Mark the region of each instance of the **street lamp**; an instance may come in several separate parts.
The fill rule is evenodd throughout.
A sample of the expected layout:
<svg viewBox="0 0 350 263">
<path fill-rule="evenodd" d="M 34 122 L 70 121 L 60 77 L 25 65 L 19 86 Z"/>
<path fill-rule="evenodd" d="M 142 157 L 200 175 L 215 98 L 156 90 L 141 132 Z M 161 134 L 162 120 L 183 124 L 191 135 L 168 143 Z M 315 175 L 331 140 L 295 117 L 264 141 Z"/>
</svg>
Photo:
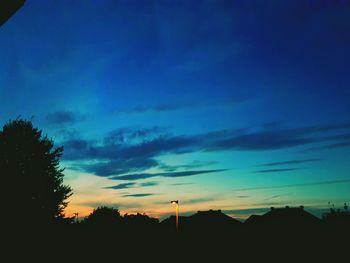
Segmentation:
<svg viewBox="0 0 350 263">
<path fill-rule="evenodd" d="M 178 233 L 179 229 L 179 201 L 177 200 L 173 200 L 175 201 L 171 201 L 171 204 L 174 204 L 176 208 L 176 230 Z"/>
</svg>

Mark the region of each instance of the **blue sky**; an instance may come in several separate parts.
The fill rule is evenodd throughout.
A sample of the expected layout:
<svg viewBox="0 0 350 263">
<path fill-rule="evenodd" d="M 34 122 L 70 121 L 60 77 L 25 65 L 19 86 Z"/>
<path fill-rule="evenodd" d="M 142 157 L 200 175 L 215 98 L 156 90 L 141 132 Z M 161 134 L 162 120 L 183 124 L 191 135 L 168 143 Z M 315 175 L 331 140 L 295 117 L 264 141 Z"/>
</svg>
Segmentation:
<svg viewBox="0 0 350 263">
<path fill-rule="evenodd" d="M 350 56 L 350 1 L 196 1 L 44 1 L 34 0 L 26 3 L 0 30 L 0 82 L 1 124 L 16 117 L 33 118 L 33 122 L 65 149 L 62 164 L 66 169 L 66 182 L 73 186 L 74 194 L 67 209 L 67 215 L 77 211 L 86 215 L 94 206 L 104 204 L 113 205 L 126 212 L 145 212 L 151 215 L 163 217 L 173 212 L 168 200 L 179 199 L 183 213 L 220 208 L 234 216 L 241 217 L 275 206 L 302 205 L 318 214 L 330 202 L 339 206 L 350 201 L 349 189 L 350 129 L 350 92 L 348 75 Z"/>
</svg>

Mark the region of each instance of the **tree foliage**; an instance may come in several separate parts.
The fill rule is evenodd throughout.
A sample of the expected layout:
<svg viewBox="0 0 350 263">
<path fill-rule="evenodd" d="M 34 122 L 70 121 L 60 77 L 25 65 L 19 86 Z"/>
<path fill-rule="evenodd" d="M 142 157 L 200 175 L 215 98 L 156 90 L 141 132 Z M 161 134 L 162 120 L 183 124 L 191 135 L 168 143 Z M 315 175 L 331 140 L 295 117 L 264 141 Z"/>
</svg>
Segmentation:
<svg viewBox="0 0 350 263">
<path fill-rule="evenodd" d="M 63 212 L 67 204 L 67 198 L 73 193 L 69 186 L 63 184 L 64 175 L 63 170 L 59 165 L 59 160 L 63 152 L 63 147 L 54 148 L 54 144 L 52 140 L 47 137 L 42 135 L 42 131 L 34 127 L 30 121 L 19 119 L 6 123 L 0 133 L 0 165 L 1 179 L 3 187 L 3 194 L 6 199 L 5 204 L 8 215 L 12 221 L 17 219 L 28 222 L 47 223 L 52 222 L 64 216 Z"/>
<path fill-rule="evenodd" d="M 85 220 L 86 223 L 91 224 L 109 226 L 121 222 L 121 216 L 119 210 L 117 209 L 105 206 L 101 206 L 97 208 L 93 210 L 93 211 Z"/>
</svg>

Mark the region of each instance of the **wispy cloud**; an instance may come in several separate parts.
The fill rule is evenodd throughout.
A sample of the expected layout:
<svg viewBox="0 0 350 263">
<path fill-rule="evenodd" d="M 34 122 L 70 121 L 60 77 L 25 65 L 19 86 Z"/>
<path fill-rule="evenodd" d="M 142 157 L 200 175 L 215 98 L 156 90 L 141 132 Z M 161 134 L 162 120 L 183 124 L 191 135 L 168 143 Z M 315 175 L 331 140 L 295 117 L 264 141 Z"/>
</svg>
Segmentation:
<svg viewBox="0 0 350 263">
<path fill-rule="evenodd" d="M 219 140 L 212 144 L 208 146 L 207 151 L 232 150 L 237 150 L 246 151 L 253 150 L 257 151 L 281 149 L 294 147 L 303 145 L 310 144 L 316 141 L 315 138 L 311 137 L 299 136 L 291 134 L 290 131 L 271 131 L 267 132 L 263 131 L 264 132 L 258 132 L 246 134 L 239 136 L 234 136 L 230 138 Z"/>
<path fill-rule="evenodd" d="M 185 199 L 181 201 L 182 204 L 186 204 L 186 205 L 190 204 L 194 204 L 203 203 L 214 201 L 216 200 L 215 198 L 207 197 L 198 197 L 200 198 Z M 169 201 L 158 201 L 154 203 L 156 204 L 160 204 L 164 205 L 165 204 L 169 204 Z"/>
<path fill-rule="evenodd" d="M 189 185 L 193 185 L 195 183 L 175 183 L 170 185 L 177 186 Z"/>
<path fill-rule="evenodd" d="M 348 146 L 348 134 L 332 135 L 327 135 L 328 131 L 333 133 L 346 129 L 350 129 L 350 123 L 341 124 L 310 126 L 295 128 L 286 128 L 282 126 L 268 126 L 253 132 L 246 128 L 221 130 L 191 135 L 173 135 L 163 132 L 162 128 L 157 127 L 143 128 L 123 128 L 107 133 L 101 140 L 87 140 L 80 138 L 73 138 L 62 143 L 65 148 L 63 159 L 71 161 L 91 161 L 89 162 L 74 162 L 75 168 L 100 176 L 114 176 L 123 175 L 122 180 L 136 180 L 133 178 L 147 178 L 157 176 L 173 177 L 178 176 L 190 176 L 186 172 L 174 173 L 178 170 L 185 170 L 197 167 L 204 167 L 213 164 L 212 162 L 200 162 L 187 164 L 171 165 L 160 163 L 157 158 L 166 154 L 179 154 L 205 151 L 209 152 L 222 151 L 262 151 L 275 150 L 308 145 L 322 142 L 333 141 L 337 143 L 333 147 Z M 315 162 L 321 159 L 306 159 L 302 160 L 289 160 L 258 165 L 264 167 Z M 299 168 L 283 168 L 279 169 L 270 169 L 255 171 L 259 173 L 292 171 Z M 135 173 L 156 167 L 165 172 L 160 174 Z"/>
<path fill-rule="evenodd" d="M 251 196 L 243 195 L 238 195 L 240 196 L 236 196 L 236 198 L 241 198 L 239 199 L 244 198 L 249 198 Z"/>
<path fill-rule="evenodd" d="M 343 142 L 331 144 L 326 145 L 322 146 L 312 147 L 309 148 L 304 150 L 304 152 L 310 151 L 325 150 L 336 149 L 341 148 L 350 147 L 350 141 L 348 142 Z"/>
<path fill-rule="evenodd" d="M 184 103 L 180 103 L 178 104 L 167 104 L 151 105 L 147 106 L 139 105 L 131 109 L 127 110 L 125 110 L 115 111 L 114 114 L 138 114 L 143 113 L 156 112 L 156 113 L 172 111 L 178 110 L 190 107 L 190 104 Z"/>
<path fill-rule="evenodd" d="M 144 182 L 139 184 L 139 186 L 144 187 L 155 186 L 159 184 L 158 182 L 152 181 L 150 182 Z"/>
<path fill-rule="evenodd" d="M 151 182 L 135 183 L 136 182 L 122 183 L 117 185 L 105 187 L 102 188 L 105 189 L 111 189 L 118 190 L 122 189 L 133 188 L 137 187 L 138 188 L 143 187 L 147 187 L 154 186 L 158 185 L 158 182 L 152 181 Z"/>
<path fill-rule="evenodd" d="M 101 176 L 107 177 L 122 174 L 144 170 L 153 167 L 157 166 L 157 161 L 149 158 L 121 158 L 105 162 L 102 161 L 97 163 L 91 164 L 82 164 L 78 167 L 85 171 L 96 174 L 96 175 Z"/>
<path fill-rule="evenodd" d="M 46 120 L 51 124 L 55 124 L 59 125 L 66 124 L 71 124 L 76 122 L 82 118 L 82 117 L 75 113 L 71 111 L 56 111 L 56 112 L 49 114 L 46 116 Z"/>
<path fill-rule="evenodd" d="M 343 140 L 347 138 L 347 136 L 322 136 L 323 133 L 342 130 L 350 128 L 350 123 L 344 123 L 340 124 L 324 125 L 313 126 L 309 126 L 298 128 L 292 128 L 264 129 L 260 131 L 241 135 L 228 137 L 223 139 L 219 139 L 207 147 L 207 150 L 211 151 L 226 150 L 254 150 L 258 151 L 265 150 L 271 150 L 288 148 L 333 140 Z"/>
<path fill-rule="evenodd" d="M 280 169 L 269 169 L 261 170 L 253 171 L 253 173 L 272 173 L 283 172 L 287 172 L 296 170 L 300 170 L 302 168 L 282 168 Z"/>
<path fill-rule="evenodd" d="M 292 184 L 282 185 L 264 186 L 252 187 L 236 189 L 234 190 L 239 191 L 244 191 L 263 190 L 275 189 L 284 188 L 292 188 L 305 187 L 323 185 L 329 185 L 334 184 L 349 183 L 350 181 L 350 179 L 341 179 L 339 180 L 335 180 L 323 181 L 308 183 Z"/>
<path fill-rule="evenodd" d="M 255 167 L 262 167 L 277 166 L 286 165 L 295 164 L 299 164 L 313 162 L 321 161 L 323 159 L 304 159 L 300 160 L 292 160 L 276 162 L 267 163 L 255 165 Z"/>
<path fill-rule="evenodd" d="M 113 189 L 117 190 L 122 189 L 130 188 L 134 186 L 135 186 L 136 183 L 131 182 L 129 183 L 124 183 L 112 186 L 104 187 L 104 189 Z"/>
<path fill-rule="evenodd" d="M 184 177 L 197 175 L 201 174 L 205 174 L 219 172 L 226 171 L 226 169 L 216 169 L 214 170 L 208 170 L 190 171 L 176 172 L 156 173 L 142 173 L 130 174 L 119 176 L 110 177 L 110 179 L 115 180 L 138 180 L 161 176 L 159 177 Z"/>
<path fill-rule="evenodd" d="M 158 167 L 163 170 L 168 172 L 172 172 L 177 170 L 180 169 L 186 170 L 198 168 L 202 168 L 201 167 L 213 165 L 219 163 L 215 161 L 205 162 L 196 160 L 191 163 L 187 164 L 175 165 L 169 165 L 162 163 L 160 163 Z"/>
<path fill-rule="evenodd" d="M 213 198 L 206 198 L 202 197 L 204 198 L 196 198 L 185 200 L 182 202 L 185 204 L 193 204 L 204 203 L 216 200 Z"/>
<path fill-rule="evenodd" d="M 155 195 L 151 193 L 140 193 L 138 194 L 130 194 L 122 195 L 122 197 L 145 197 Z"/>
<path fill-rule="evenodd" d="M 153 139 L 160 135 L 161 134 L 166 131 L 166 128 L 158 126 L 155 126 L 151 127 L 142 128 L 134 127 L 125 127 L 116 129 L 107 133 L 104 138 L 103 140 L 105 144 L 128 143 L 140 142 L 141 139 L 141 142 L 145 139 L 149 140 L 153 138 Z"/>
<path fill-rule="evenodd" d="M 129 109 L 124 109 L 116 110 L 112 113 L 115 115 L 126 114 L 133 114 L 156 113 L 161 113 L 175 111 L 192 109 L 196 108 L 198 109 L 202 108 L 215 107 L 231 106 L 235 106 L 239 104 L 248 100 L 248 98 L 244 97 L 232 97 L 224 100 L 212 101 L 214 100 L 206 101 L 200 101 L 202 102 L 194 101 L 185 101 L 174 103 L 169 103 L 149 105 L 138 105 L 134 107 Z"/>
<path fill-rule="evenodd" d="M 192 147 L 194 143 L 191 138 L 176 136 L 171 137 L 165 136 L 160 136 L 149 141 L 147 140 L 137 143 L 126 143 L 114 142 L 109 139 L 104 141 L 102 144 L 92 140 L 76 139 L 68 140 L 62 143 L 65 147 L 65 152 L 62 159 L 73 161 L 81 160 L 94 160 L 94 162 L 90 164 L 82 163 L 75 165 L 80 169 L 101 176 L 112 176 L 134 172 L 158 166 L 158 162 L 154 158 L 166 153 L 186 152 L 186 149 Z"/>
<path fill-rule="evenodd" d="M 287 196 L 293 194 L 291 193 L 287 193 L 285 194 L 281 194 L 272 196 L 262 200 L 265 201 L 269 201 L 270 200 L 279 198 L 283 196 Z"/>
</svg>

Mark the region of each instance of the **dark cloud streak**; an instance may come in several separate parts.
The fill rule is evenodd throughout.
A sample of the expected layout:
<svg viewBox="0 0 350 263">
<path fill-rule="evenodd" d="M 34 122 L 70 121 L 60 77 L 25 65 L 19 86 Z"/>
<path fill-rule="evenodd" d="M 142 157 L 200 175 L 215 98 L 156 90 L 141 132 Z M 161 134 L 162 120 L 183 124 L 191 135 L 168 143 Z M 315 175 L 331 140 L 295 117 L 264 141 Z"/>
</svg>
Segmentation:
<svg viewBox="0 0 350 263">
<path fill-rule="evenodd" d="M 113 190 L 125 189 L 129 188 L 134 187 L 136 183 L 131 182 L 129 183 L 124 183 L 113 186 L 105 187 L 102 188 L 106 189 L 115 189 Z"/>
<path fill-rule="evenodd" d="M 130 194 L 122 195 L 122 197 L 146 197 L 154 195 L 155 194 L 149 193 L 142 193 L 138 194 Z"/>
<path fill-rule="evenodd" d="M 104 189 L 112 189 L 117 190 L 130 188 L 141 187 L 147 187 L 154 186 L 158 185 L 158 182 L 157 182 L 151 181 L 153 182 L 147 182 L 136 184 L 135 182 L 123 183 L 117 185 L 105 187 L 102 188 Z"/>
<path fill-rule="evenodd" d="M 190 135 L 178 135 L 162 134 L 162 129 L 155 127 L 139 129 L 133 128 L 123 128 L 110 132 L 100 141 L 73 138 L 62 143 L 66 149 L 62 159 L 73 161 L 82 160 L 95 161 L 91 164 L 74 164 L 81 170 L 101 176 L 115 176 L 142 171 L 151 168 L 157 167 L 169 172 L 161 175 L 143 173 L 137 174 L 140 178 L 147 178 L 157 176 L 175 177 L 176 175 L 183 176 L 189 176 L 185 173 L 174 173 L 178 169 L 189 169 L 196 166 L 206 166 L 211 163 L 201 163 L 184 165 L 171 166 L 157 162 L 156 158 L 166 154 L 178 154 L 205 151 L 209 152 L 222 151 L 259 151 L 276 150 L 313 144 L 328 141 L 336 141 L 335 147 L 347 147 L 349 134 L 332 135 L 322 136 L 326 132 L 333 132 L 350 128 L 350 123 L 340 124 L 311 126 L 296 128 L 284 128 L 269 126 L 257 131 L 251 132 L 247 129 L 225 130 L 219 130 L 206 133 Z M 291 164 L 297 164 L 315 161 L 320 159 L 306 159 L 304 160 L 295 160 L 265 164 L 259 166 L 273 166 Z M 270 169 L 266 171 L 262 170 L 256 172 L 277 172 L 277 169 Z M 127 175 L 119 178 L 131 178 L 136 181 L 134 175 Z M 280 172 L 288 170 L 279 169 Z"/>
<path fill-rule="evenodd" d="M 254 166 L 257 167 L 263 167 L 278 166 L 282 165 L 297 164 L 312 162 L 315 162 L 323 160 L 321 159 L 304 159 L 302 160 L 293 160 L 277 162 L 267 163 L 256 165 Z"/>
<path fill-rule="evenodd" d="M 155 186 L 159 184 L 158 182 L 143 182 L 145 183 L 140 183 L 139 185 L 140 187 L 144 187 Z"/>
<path fill-rule="evenodd" d="M 280 169 L 271 169 L 261 170 L 253 171 L 253 173 L 273 173 L 282 172 L 286 172 L 298 170 L 302 169 L 300 168 L 282 168 Z"/>
<path fill-rule="evenodd" d="M 246 191 L 261 190 L 280 189 L 284 188 L 303 187 L 313 186 L 324 185 L 328 185 L 342 183 L 349 183 L 350 181 L 350 179 L 342 179 L 338 180 L 333 180 L 316 182 L 308 183 L 293 184 L 285 185 L 266 186 L 256 187 L 243 188 L 237 189 L 233 189 L 236 191 Z"/>
<path fill-rule="evenodd" d="M 46 120 L 51 124 L 55 124 L 59 125 L 66 124 L 70 124 L 75 123 L 79 119 L 77 115 L 74 113 L 70 111 L 58 111 L 47 115 Z"/>
<path fill-rule="evenodd" d="M 184 177 L 197 175 L 201 174 L 205 174 L 219 172 L 226 171 L 226 169 L 217 169 L 215 170 L 206 170 L 190 171 L 176 172 L 156 173 L 142 173 L 130 174 L 119 176 L 110 177 L 110 179 L 115 180 L 138 180 L 150 178 L 155 177 Z"/>
<path fill-rule="evenodd" d="M 329 150 L 343 148 L 350 147 L 350 141 L 348 142 L 343 142 L 331 144 L 326 145 L 322 146 L 312 147 L 304 150 L 303 152 L 313 151 L 324 150 Z"/>
</svg>

